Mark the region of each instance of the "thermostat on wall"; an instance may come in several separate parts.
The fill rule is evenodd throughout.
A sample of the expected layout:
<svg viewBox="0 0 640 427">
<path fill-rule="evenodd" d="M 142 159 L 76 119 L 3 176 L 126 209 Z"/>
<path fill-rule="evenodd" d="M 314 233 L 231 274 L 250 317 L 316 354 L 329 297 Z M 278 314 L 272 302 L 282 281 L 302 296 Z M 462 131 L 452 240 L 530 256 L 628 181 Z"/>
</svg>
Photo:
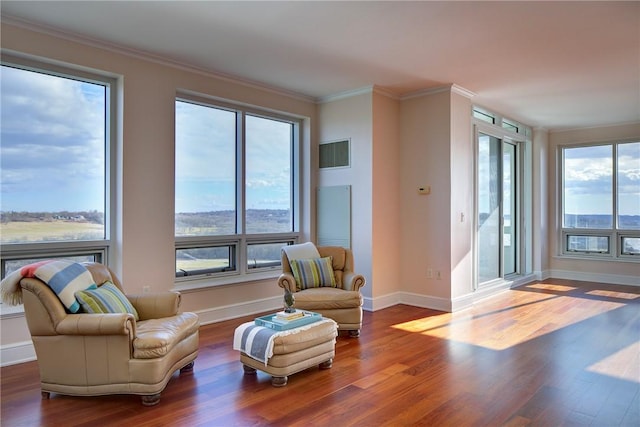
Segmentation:
<svg viewBox="0 0 640 427">
<path fill-rule="evenodd" d="M 418 193 L 421 195 L 426 195 L 430 194 L 431 190 L 430 186 L 424 186 L 418 188 Z"/>
</svg>

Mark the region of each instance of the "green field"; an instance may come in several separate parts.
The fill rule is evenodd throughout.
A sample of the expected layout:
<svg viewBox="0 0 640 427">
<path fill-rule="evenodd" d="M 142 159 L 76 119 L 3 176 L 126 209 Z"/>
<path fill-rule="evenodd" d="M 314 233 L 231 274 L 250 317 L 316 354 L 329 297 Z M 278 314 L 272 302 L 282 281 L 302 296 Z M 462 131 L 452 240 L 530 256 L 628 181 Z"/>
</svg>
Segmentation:
<svg viewBox="0 0 640 427">
<path fill-rule="evenodd" d="M 18 243 L 50 241 L 89 240 L 104 239 L 104 225 L 77 221 L 53 220 L 51 221 L 12 221 L 5 223 L 0 223 L 0 234 L 2 243 Z"/>
</svg>

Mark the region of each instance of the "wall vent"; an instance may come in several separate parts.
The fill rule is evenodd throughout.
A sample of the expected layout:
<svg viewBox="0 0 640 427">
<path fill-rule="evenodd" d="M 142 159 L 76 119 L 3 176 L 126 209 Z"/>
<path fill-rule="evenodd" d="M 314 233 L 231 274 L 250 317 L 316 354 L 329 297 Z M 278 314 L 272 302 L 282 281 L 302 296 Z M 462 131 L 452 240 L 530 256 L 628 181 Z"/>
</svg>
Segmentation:
<svg viewBox="0 0 640 427">
<path fill-rule="evenodd" d="M 332 142 L 320 143 L 319 148 L 319 167 L 322 169 L 329 168 L 346 167 L 350 166 L 350 142 L 349 138 L 344 140 L 334 141 Z"/>
</svg>

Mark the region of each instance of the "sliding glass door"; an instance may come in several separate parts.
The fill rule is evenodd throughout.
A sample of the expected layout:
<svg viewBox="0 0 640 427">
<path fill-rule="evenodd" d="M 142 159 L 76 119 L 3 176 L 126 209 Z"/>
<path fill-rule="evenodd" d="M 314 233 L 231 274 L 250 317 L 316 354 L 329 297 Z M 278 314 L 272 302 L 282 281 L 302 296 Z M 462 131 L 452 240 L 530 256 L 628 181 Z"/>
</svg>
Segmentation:
<svg viewBox="0 0 640 427">
<path fill-rule="evenodd" d="M 517 273 L 519 268 L 519 242 L 518 199 L 519 195 L 518 162 L 518 144 L 479 131 L 477 135 L 476 180 L 476 198 L 477 226 L 476 235 L 477 285 L 483 286 Z"/>
</svg>

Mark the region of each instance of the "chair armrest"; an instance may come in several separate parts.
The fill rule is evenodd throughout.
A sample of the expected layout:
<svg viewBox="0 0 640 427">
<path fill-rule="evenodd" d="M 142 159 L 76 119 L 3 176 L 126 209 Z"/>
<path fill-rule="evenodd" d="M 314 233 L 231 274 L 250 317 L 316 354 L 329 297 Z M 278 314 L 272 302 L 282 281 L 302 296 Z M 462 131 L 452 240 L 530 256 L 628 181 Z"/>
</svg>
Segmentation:
<svg viewBox="0 0 640 427">
<path fill-rule="evenodd" d="M 364 276 L 350 271 L 345 271 L 343 275 L 343 289 L 349 291 L 358 291 L 364 286 L 366 282 Z"/>
<path fill-rule="evenodd" d="M 161 292 L 157 293 L 147 293 L 143 294 L 127 295 L 127 297 L 138 313 L 140 320 L 155 319 L 159 318 L 175 316 L 178 312 L 181 301 L 181 295 L 177 292 Z"/>
<path fill-rule="evenodd" d="M 68 315 L 56 325 L 56 332 L 61 335 L 129 335 L 131 338 L 135 336 L 135 320 L 133 315 L 129 313 L 85 314 L 72 314 Z"/>
<path fill-rule="evenodd" d="M 296 282 L 294 276 L 290 273 L 283 273 L 279 276 L 278 280 L 278 284 L 281 288 L 286 289 L 288 289 L 290 292 L 295 293 L 296 291 Z"/>
</svg>

